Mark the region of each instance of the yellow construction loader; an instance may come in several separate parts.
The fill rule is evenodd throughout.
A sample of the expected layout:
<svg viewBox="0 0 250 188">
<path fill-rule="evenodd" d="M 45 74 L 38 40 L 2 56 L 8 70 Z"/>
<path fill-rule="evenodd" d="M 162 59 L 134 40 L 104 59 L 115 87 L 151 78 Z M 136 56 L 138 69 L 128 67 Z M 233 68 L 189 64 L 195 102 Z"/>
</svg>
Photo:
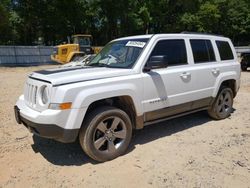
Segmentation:
<svg viewBox="0 0 250 188">
<path fill-rule="evenodd" d="M 92 35 L 80 34 L 76 34 L 78 35 L 73 35 L 71 39 L 72 43 L 64 44 L 54 47 L 53 53 L 51 56 L 51 58 L 52 60 L 62 64 L 65 64 L 70 62 L 77 58 L 87 55 L 91 54 L 95 54 L 99 52 L 101 49 L 101 47 L 93 47 L 92 44 Z"/>
</svg>

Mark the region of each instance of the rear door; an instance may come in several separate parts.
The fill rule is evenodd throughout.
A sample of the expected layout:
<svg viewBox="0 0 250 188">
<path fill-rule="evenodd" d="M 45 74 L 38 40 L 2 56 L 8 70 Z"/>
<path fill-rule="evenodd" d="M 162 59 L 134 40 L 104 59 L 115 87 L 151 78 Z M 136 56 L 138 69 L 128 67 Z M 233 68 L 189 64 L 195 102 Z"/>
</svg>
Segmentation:
<svg viewBox="0 0 250 188">
<path fill-rule="evenodd" d="M 193 92 L 194 102 L 195 100 L 193 107 L 194 108 L 202 107 L 208 105 L 211 99 L 214 89 L 215 83 L 217 78 L 220 74 L 221 69 L 220 71 L 219 63 L 217 62 L 215 53 L 214 49 L 215 45 L 215 41 L 211 41 L 210 39 L 202 38 L 204 39 L 190 38 L 189 41 L 189 45 L 190 45 L 192 61 L 193 63 L 191 67 L 192 69 L 192 74 L 194 81 L 195 85 L 195 89 Z"/>
</svg>

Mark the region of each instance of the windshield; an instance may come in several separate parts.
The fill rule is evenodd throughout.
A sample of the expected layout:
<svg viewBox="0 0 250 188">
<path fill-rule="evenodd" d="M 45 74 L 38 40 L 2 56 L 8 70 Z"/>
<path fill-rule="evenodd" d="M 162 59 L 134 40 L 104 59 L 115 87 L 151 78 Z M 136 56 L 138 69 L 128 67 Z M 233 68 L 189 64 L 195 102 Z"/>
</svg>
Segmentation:
<svg viewBox="0 0 250 188">
<path fill-rule="evenodd" d="M 90 38 L 85 36 L 77 36 L 73 37 L 73 43 L 75 44 L 79 44 L 81 46 L 90 46 L 91 45 Z"/>
<path fill-rule="evenodd" d="M 146 45 L 147 40 L 148 41 L 147 37 L 142 39 L 122 40 L 112 42 L 107 44 L 102 50 L 88 65 L 89 66 L 99 66 L 115 68 L 132 68 L 142 51 Z"/>
</svg>

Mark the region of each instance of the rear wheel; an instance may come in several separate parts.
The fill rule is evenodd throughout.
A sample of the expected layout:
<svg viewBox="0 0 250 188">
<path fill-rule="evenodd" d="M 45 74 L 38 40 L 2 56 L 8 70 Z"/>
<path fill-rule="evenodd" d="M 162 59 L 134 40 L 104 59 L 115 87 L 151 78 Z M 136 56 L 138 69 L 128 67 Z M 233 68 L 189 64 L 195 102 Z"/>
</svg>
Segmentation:
<svg viewBox="0 0 250 188">
<path fill-rule="evenodd" d="M 208 113 L 212 118 L 217 120 L 224 119 L 228 117 L 232 111 L 233 101 L 233 94 L 232 89 L 226 87 L 222 87 L 219 92 L 211 107 L 208 111 Z"/>
<path fill-rule="evenodd" d="M 85 153 L 90 157 L 95 160 L 102 162 L 113 159 L 125 153 L 125 152 L 129 145 L 131 139 L 132 133 L 132 125 L 129 116 L 123 111 L 119 109 L 114 107 L 110 107 L 106 106 L 107 107 L 102 107 L 95 110 L 90 113 L 84 122 L 82 127 L 80 131 L 79 138 L 80 143 Z"/>
</svg>

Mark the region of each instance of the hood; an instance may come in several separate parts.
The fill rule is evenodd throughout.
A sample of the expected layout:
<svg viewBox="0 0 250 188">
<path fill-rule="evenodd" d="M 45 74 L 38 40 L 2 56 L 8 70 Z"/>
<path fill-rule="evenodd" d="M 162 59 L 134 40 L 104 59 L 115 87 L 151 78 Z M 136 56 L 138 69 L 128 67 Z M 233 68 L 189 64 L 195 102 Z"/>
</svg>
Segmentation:
<svg viewBox="0 0 250 188">
<path fill-rule="evenodd" d="M 116 77 L 121 76 L 130 75 L 136 73 L 131 69 L 110 68 L 104 67 L 98 67 L 82 66 L 80 67 L 61 67 L 59 68 L 42 70 L 31 73 L 32 74 L 28 77 L 35 79 L 51 83 L 54 86 L 62 85 L 79 82 L 94 80 L 108 78 Z"/>
</svg>

